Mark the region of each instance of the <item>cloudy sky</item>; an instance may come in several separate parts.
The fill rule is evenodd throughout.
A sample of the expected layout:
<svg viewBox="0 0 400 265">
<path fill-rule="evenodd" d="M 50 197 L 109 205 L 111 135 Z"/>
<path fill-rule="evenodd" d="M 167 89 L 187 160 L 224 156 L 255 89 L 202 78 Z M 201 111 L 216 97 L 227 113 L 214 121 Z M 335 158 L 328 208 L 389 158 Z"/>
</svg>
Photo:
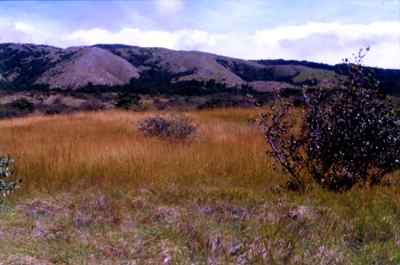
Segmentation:
<svg viewBox="0 0 400 265">
<path fill-rule="evenodd" d="M 95 44 L 100 43 L 119 43 L 149 47 L 163 47 L 184 50 L 199 50 L 247 59 L 276 58 L 309 60 L 330 63 L 340 63 L 343 58 L 349 57 L 360 48 L 370 46 L 371 50 L 364 64 L 389 68 L 400 68 L 400 0 L 218 0 L 180 0 L 70 1 L 2 1 L 0 3 L 0 42 L 24 42 L 53 45 L 63 47 Z"/>
</svg>

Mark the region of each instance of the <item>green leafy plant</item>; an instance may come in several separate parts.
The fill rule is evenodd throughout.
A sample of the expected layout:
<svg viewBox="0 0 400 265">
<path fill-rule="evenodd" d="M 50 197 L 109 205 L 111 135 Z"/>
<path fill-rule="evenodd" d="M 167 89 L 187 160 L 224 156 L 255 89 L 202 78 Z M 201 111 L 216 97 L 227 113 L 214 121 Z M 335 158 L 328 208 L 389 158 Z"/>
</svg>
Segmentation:
<svg viewBox="0 0 400 265">
<path fill-rule="evenodd" d="M 267 143 L 271 146 L 272 154 L 275 159 L 292 177 L 291 185 L 304 190 L 305 180 L 310 179 L 331 190 L 338 191 L 348 189 L 357 184 L 368 183 L 372 185 L 379 184 L 384 176 L 400 167 L 400 120 L 392 106 L 367 68 L 362 66 L 361 62 L 368 50 L 356 54 L 354 64 L 345 59 L 348 67 L 348 79 L 342 86 L 334 89 L 304 89 L 304 97 L 305 107 L 300 118 L 300 125 L 293 119 L 290 104 L 282 101 L 273 111 L 271 115 L 263 115 L 261 121 Z M 293 128 L 297 126 L 298 130 Z"/>
<path fill-rule="evenodd" d="M 123 93 L 119 93 L 117 100 L 117 101 L 115 104 L 116 107 L 122 109 L 128 110 L 132 108 L 137 107 L 140 105 L 140 98 L 139 96 L 135 94 Z"/>
<path fill-rule="evenodd" d="M 14 173 L 14 168 L 15 160 L 11 158 L 8 156 L 0 156 L 0 203 L 4 201 L 4 199 L 12 193 L 17 187 L 18 189 L 18 184 L 22 181 L 20 180 L 15 178 Z"/>
</svg>

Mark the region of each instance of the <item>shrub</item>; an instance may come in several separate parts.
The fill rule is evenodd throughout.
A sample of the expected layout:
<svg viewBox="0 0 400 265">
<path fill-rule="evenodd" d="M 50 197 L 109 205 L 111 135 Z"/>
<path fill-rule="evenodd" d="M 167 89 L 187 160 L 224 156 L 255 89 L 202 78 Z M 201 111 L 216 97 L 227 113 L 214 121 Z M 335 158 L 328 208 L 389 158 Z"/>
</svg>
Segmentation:
<svg viewBox="0 0 400 265">
<path fill-rule="evenodd" d="M 1 195 L 0 202 L 1 202 L 12 192 L 17 188 L 17 183 L 18 185 L 19 180 L 14 180 L 13 177 L 13 168 L 15 161 L 9 157 L 7 156 L 1 156 L 0 159 L 0 197 Z"/>
<path fill-rule="evenodd" d="M 78 110 L 82 111 L 97 111 L 104 110 L 106 106 L 99 101 L 91 99 L 88 99 L 88 100 L 82 103 L 78 108 Z"/>
<path fill-rule="evenodd" d="M 28 100 L 24 98 L 21 98 L 11 103 L 11 107 L 12 107 L 22 112 L 26 113 L 30 113 L 34 111 L 35 109 L 34 104 Z"/>
<path fill-rule="evenodd" d="M 29 114 L 35 111 L 35 105 L 26 99 L 22 98 L 14 101 L 10 103 L 0 105 L 0 118 L 9 118 L 21 116 Z"/>
<path fill-rule="evenodd" d="M 14 109 L 10 108 L 7 104 L 3 105 L 0 105 L 0 119 L 10 118 L 18 116 L 18 112 Z"/>
<path fill-rule="evenodd" d="M 400 167 L 400 120 L 396 114 L 393 107 L 380 90 L 378 84 L 361 64 L 364 54 L 362 50 L 358 56 L 355 64 L 347 62 L 350 74 L 347 82 L 341 87 L 334 89 L 322 89 L 304 90 L 305 109 L 296 121 L 293 117 L 290 104 L 282 101 L 279 106 L 275 106 L 273 113 L 269 115 L 264 114 L 261 119 L 266 139 L 271 148 L 273 157 L 292 177 L 291 184 L 298 188 L 303 188 L 307 179 L 312 179 L 319 184 L 331 190 L 337 191 L 348 189 L 357 184 L 361 183 L 378 184 L 384 176 Z M 301 123 L 296 125 L 297 120 Z"/>
<path fill-rule="evenodd" d="M 123 93 L 119 93 L 117 100 L 117 101 L 115 104 L 116 107 L 119 108 L 123 109 L 128 110 L 134 107 L 136 107 L 140 105 L 140 98 L 139 96 L 135 94 Z"/>
<path fill-rule="evenodd" d="M 71 111 L 71 108 L 64 104 L 58 101 L 57 101 L 50 105 L 44 106 L 44 110 L 45 114 L 50 115 L 54 115 L 58 114 L 67 113 Z"/>
<path fill-rule="evenodd" d="M 192 120 L 185 116 L 181 115 L 170 115 L 165 117 L 161 116 L 155 116 L 146 118 L 138 122 L 137 126 L 140 131 L 146 136 L 151 137 L 158 137 L 168 139 L 183 140 L 188 138 L 194 134 L 197 129 Z"/>
</svg>

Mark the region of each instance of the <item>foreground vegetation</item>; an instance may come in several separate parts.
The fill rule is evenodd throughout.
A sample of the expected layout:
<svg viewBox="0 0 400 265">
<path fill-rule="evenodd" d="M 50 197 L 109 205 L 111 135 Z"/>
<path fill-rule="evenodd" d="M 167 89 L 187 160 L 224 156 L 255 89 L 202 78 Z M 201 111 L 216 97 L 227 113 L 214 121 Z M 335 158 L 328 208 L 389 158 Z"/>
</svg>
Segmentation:
<svg viewBox="0 0 400 265">
<path fill-rule="evenodd" d="M 291 192 L 282 188 L 288 179 L 287 175 L 274 168 L 272 159 L 265 154 L 266 146 L 262 134 L 253 121 L 260 109 L 221 109 L 186 113 L 196 125 L 197 133 L 193 140 L 180 143 L 145 137 L 137 128 L 136 122 L 155 113 L 110 112 L 82 113 L 60 116 L 31 117 L 0 121 L 0 150 L 17 158 L 17 174 L 24 177 L 22 186 L 0 210 L 0 264 L 400 264 L 400 202 L 397 173 L 387 176 L 380 186 L 364 188 L 355 187 L 343 193 L 333 193 L 312 185 L 303 193 Z"/>
</svg>

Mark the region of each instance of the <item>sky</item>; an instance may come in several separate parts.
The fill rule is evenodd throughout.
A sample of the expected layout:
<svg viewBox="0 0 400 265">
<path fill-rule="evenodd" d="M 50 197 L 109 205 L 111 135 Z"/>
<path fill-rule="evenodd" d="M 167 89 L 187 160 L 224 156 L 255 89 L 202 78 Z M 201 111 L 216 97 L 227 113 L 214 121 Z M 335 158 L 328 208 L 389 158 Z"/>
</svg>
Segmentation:
<svg viewBox="0 0 400 265">
<path fill-rule="evenodd" d="M 365 65 L 400 69 L 400 0 L 219 0 L 126 0 L 116 1 L 108 0 L 86 1 L 80 0 L 70 1 L 66 0 L 52 1 L 47 0 L 33 1 L 2 1 L 0 3 L 0 42 L 10 42 L 44 44 L 62 47 L 90 45 L 102 43 L 117 43 L 147 47 L 162 47 L 180 50 L 197 50 L 246 59 L 290 59 L 314 61 L 332 64 L 341 63 L 344 58 L 349 58 L 361 48 L 370 47 L 371 51 L 364 61 Z"/>
</svg>

